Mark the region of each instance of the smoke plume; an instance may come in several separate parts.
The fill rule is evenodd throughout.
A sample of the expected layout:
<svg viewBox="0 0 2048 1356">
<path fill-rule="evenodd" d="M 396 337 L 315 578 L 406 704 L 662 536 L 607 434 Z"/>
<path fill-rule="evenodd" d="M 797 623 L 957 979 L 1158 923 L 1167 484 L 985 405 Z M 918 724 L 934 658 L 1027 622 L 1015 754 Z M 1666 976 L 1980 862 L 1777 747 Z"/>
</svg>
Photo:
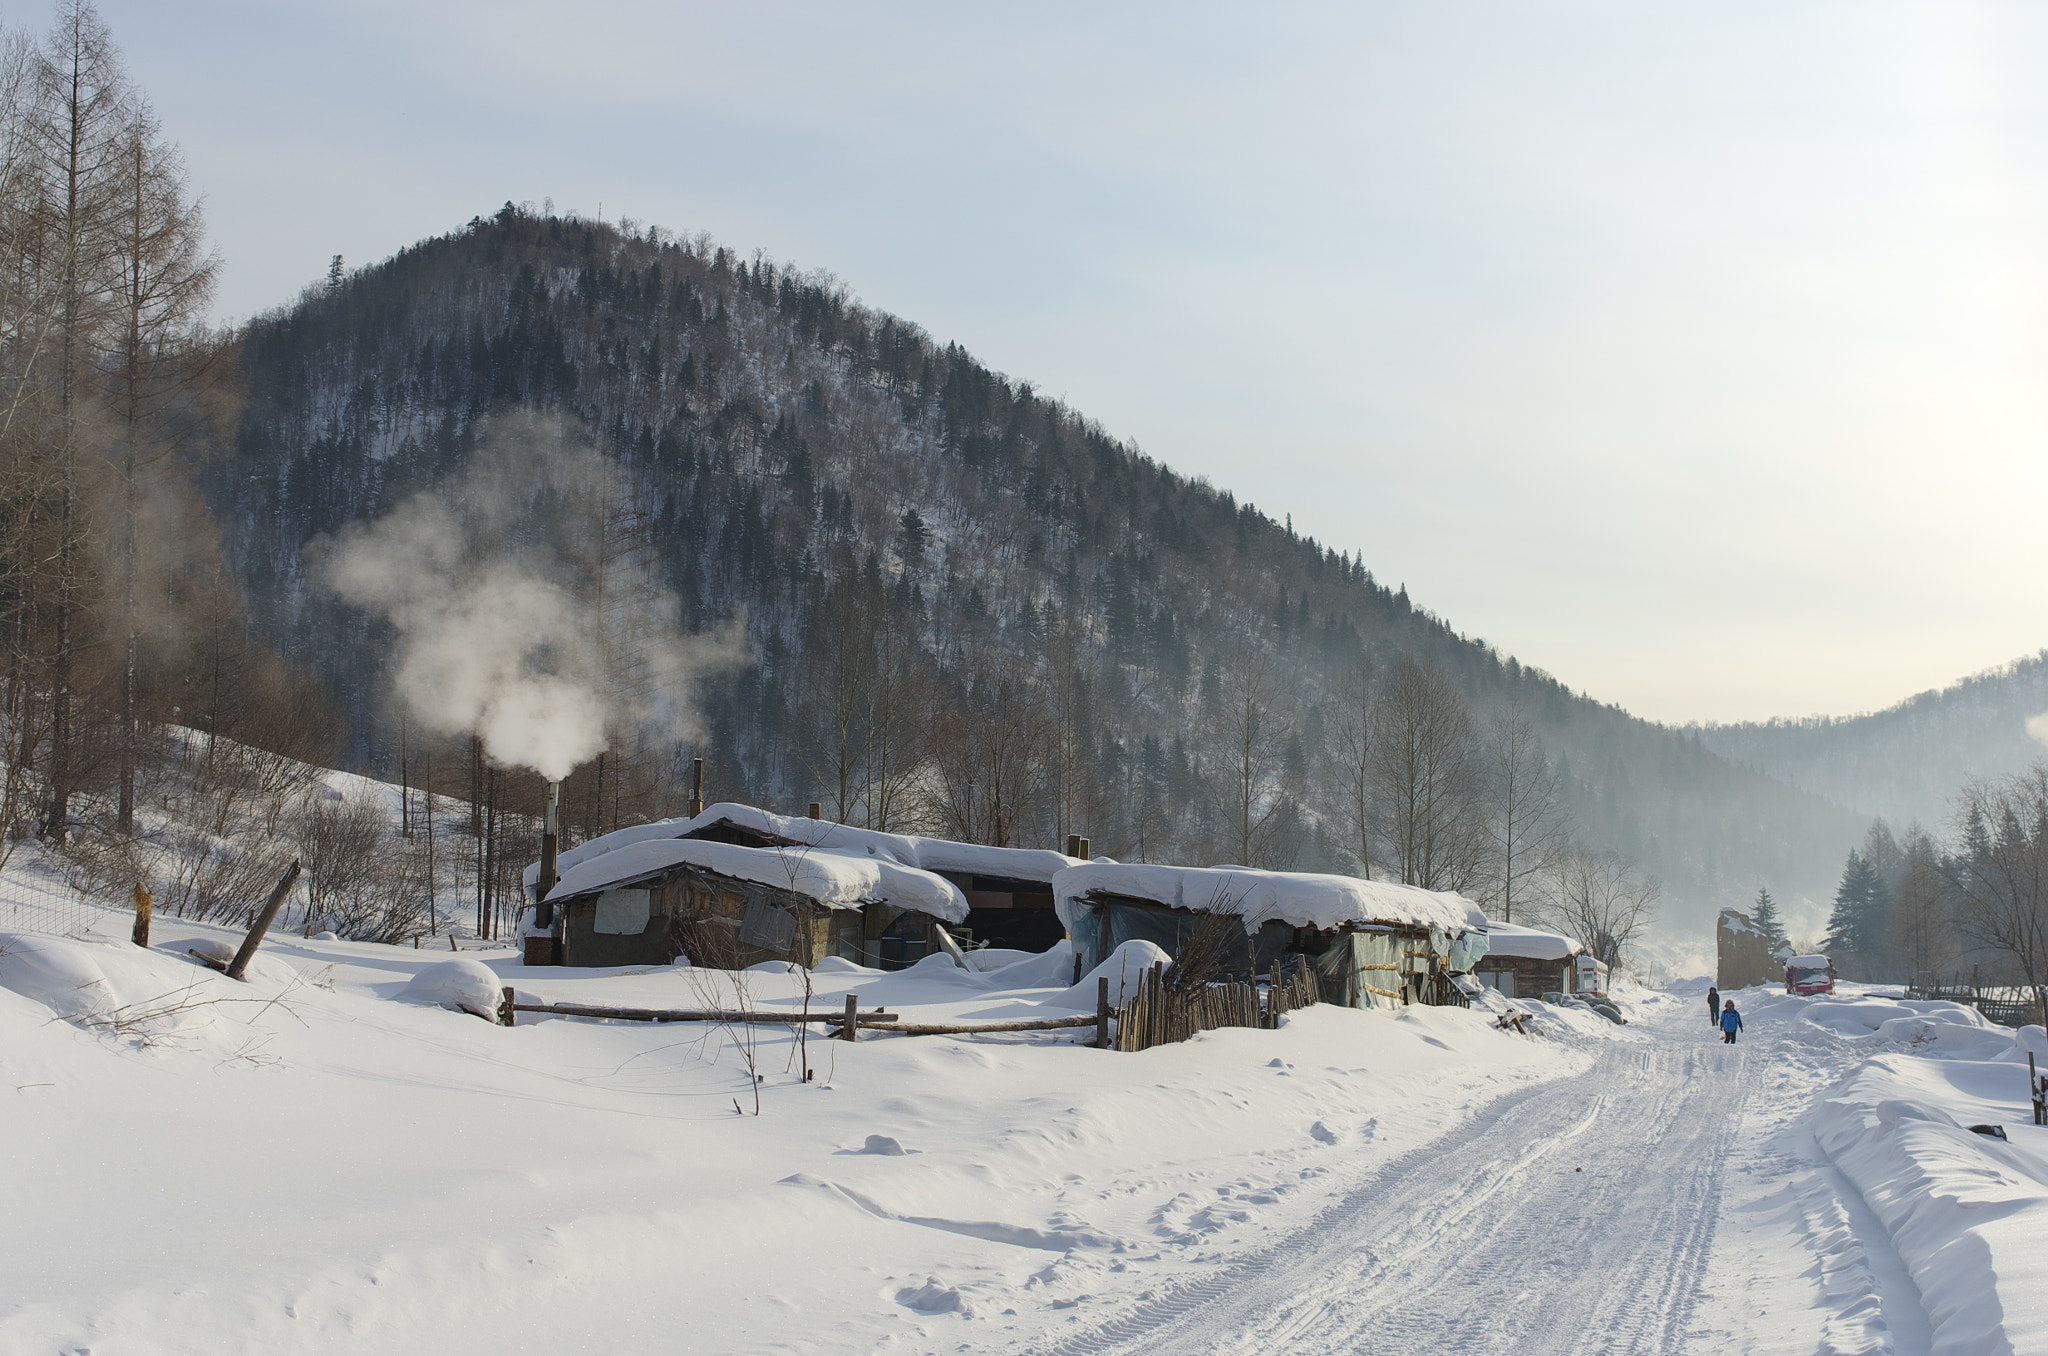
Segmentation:
<svg viewBox="0 0 2048 1356">
<path fill-rule="evenodd" d="M 2043 746 L 2048 748 L 2048 711 L 2029 717 L 2025 722 L 2025 728 L 2028 735 Z"/>
<path fill-rule="evenodd" d="M 315 552 L 317 573 L 340 600 L 389 620 L 399 635 L 393 679 L 397 695 L 419 724 L 442 735 L 475 734 L 493 759 L 559 780 L 621 738 L 651 737 L 686 743 L 703 733 L 693 691 L 703 674 L 744 664 L 751 656 L 740 618 L 709 634 L 682 633 L 678 600 L 654 578 L 648 534 L 622 475 L 595 450 L 574 443 L 557 420 L 501 420 L 464 473 L 407 500 L 379 520 L 351 526 Z"/>
</svg>

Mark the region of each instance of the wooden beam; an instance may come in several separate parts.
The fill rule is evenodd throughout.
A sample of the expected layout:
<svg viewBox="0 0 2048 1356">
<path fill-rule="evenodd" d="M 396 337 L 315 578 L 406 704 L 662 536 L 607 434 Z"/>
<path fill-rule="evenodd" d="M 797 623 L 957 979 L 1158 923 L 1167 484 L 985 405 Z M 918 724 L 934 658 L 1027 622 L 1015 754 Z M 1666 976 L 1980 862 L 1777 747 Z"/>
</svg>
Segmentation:
<svg viewBox="0 0 2048 1356">
<path fill-rule="evenodd" d="M 882 1012 L 823 1012 L 806 1014 L 727 1010 L 673 1010 L 629 1008 L 571 1004 L 515 1003 L 510 1006 L 513 1012 L 535 1012 L 559 1015 L 650 1022 L 729 1022 L 739 1024 L 774 1024 L 841 1023 L 850 1015 L 862 1026 L 897 1020 L 898 1014 Z"/>
<path fill-rule="evenodd" d="M 283 874 L 259 913 L 235 956 L 225 969 L 226 976 L 241 981 L 249 963 L 272 923 L 301 871 L 301 863 L 295 859 Z"/>
</svg>

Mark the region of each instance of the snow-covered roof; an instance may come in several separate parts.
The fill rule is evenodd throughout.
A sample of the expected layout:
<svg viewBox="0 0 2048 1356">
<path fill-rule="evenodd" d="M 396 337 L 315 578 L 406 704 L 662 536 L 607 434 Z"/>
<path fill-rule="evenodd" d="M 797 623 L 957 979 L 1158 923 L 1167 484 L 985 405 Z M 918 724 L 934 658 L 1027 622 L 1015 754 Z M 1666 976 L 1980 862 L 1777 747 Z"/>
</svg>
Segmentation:
<svg viewBox="0 0 2048 1356">
<path fill-rule="evenodd" d="M 1136 864 L 1092 863 L 1070 867 L 1053 878 L 1055 904 L 1062 922 L 1071 930 L 1086 908 L 1085 897 L 1095 893 L 1124 895 L 1198 911 L 1236 913 L 1244 918 L 1249 931 L 1267 920 L 1330 929 L 1349 924 L 1373 923 L 1443 928 L 1455 932 L 1487 926 L 1479 907 L 1460 895 L 1344 876 L 1264 871 L 1240 867 L 1195 868 Z"/>
<path fill-rule="evenodd" d="M 691 865 L 726 876 L 790 890 L 832 908 L 854 908 L 866 903 L 884 903 L 929 914 L 949 923 L 965 920 L 968 904 L 959 888 L 938 875 L 879 857 L 799 848 L 755 848 L 709 841 L 673 838 L 643 838 L 575 863 L 564 872 L 548 899 L 564 900 L 655 876 L 677 865 Z"/>
<path fill-rule="evenodd" d="M 1561 960 L 1584 951 L 1583 944 L 1566 936 L 1507 923 L 1488 920 L 1486 925 L 1489 936 L 1488 955 L 1545 960 Z"/>
<path fill-rule="evenodd" d="M 1830 964 L 1829 958 L 1824 955 L 1796 955 L 1787 958 L 1786 963 L 1788 967 L 1808 968 L 1818 970 L 1826 970 Z"/>
<path fill-rule="evenodd" d="M 571 870 L 597 857 L 649 840 L 674 840 L 725 821 L 822 852 L 881 860 L 927 871 L 948 871 L 1049 882 L 1057 871 L 1081 862 L 1052 850 L 996 847 L 873 831 L 805 817 L 782 816 L 740 803 L 721 802 L 708 806 L 701 815 L 666 819 L 614 831 L 560 853 L 557 871 L 565 878 Z M 529 893 L 538 882 L 539 862 L 528 865 L 523 878 Z"/>
</svg>

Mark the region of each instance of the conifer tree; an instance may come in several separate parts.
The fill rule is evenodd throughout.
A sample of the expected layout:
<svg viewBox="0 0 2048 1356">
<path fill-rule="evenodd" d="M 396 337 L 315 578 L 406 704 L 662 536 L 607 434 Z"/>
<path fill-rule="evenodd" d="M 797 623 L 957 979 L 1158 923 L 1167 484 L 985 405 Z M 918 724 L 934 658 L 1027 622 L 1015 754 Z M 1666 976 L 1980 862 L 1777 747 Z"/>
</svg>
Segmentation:
<svg viewBox="0 0 2048 1356">
<path fill-rule="evenodd" d="M 1753 906 L 1753 921 L 1763 934 L 1770 949 L 1775 952 L 1788 944 L 1775 902 L 1767 888 L 1760 888 Z"/>
</svg>

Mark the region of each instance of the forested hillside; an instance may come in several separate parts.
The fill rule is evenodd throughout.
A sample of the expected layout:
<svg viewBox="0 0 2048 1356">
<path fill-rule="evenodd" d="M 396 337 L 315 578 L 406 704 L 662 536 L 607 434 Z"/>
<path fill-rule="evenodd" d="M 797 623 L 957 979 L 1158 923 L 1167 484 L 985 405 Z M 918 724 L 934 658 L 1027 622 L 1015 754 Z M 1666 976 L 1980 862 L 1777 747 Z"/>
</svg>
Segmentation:
<svg viewBox="0 0 2048 1356">
<path fill-rule="evenodd" d="M 2009 775 L 2048 755 L 2041 738 L 2030 733 L 2029 721 L 2048 713 L 2048 650 L 1942 688 L 1923 692 L 1880 712 L 1844 718 L 1824 717 L 1705 727 L 1699 733 L 1709 747 L 1774 777 L 1904 827 L 1916 821 L 1934 832 L 1947 828 L 1960 788 L 1971 780 Z"/>
<path fill-rule="evenodd" d="M 1321 544 L 1228 493 L 1178 475 L 1083 417 L 897 318 L 864 309 L 837 283 L 654 230 L 549 217 L 512 207 L 315 290 L 251 325 L 240 342 L 247 401 L 233 445 L 206 467 L 207 492 L 260 629 L 318 673 L 348 708 L 354 765 L 396 776 L 482 779 L 478 750 L 427 743 L 391 703 L 389 626 L 336 602 L 307 561 L 323 538 L 434 488 L 446 495 L 502 442 L 597 451 L 602 493 L 532 481 L 515 536 L 573 535 L 581 559 L 643 566 L 697 631 L 743 616 L 755 662 L 703 680 L 701 736 L 679 745 L 619 730 L 604 761 L 579 770 L 564 794 L 576 835 L 679 808 L 682 759 L 707 758 L 712 793 L 884 827 L 920 825 L 981 840 L 1050 845 L 1077 831 L 1115 857 L 1360 870 L 1498 895 L 1564 839 L 1625 855 L 1665 882 L 1664 926 L 1705 934 L 1704 910 L 1769 886 L 1783 900 L 1824 899 L 1863 819 L 1723 759 L 1702 736 L 1637 721 L 1459 633 L 1371 574 L 1369 525 L 1360 555 Z M 1506 781 L 1531 769 L 1557 802 L 1517 867 L 1493 808 Z M 1394 738 L 1408 740 L 1406 771 L 1391 767 Z M 633 670 L 630 638 L 620 638 L 615 668 Z"/>
</svg>

